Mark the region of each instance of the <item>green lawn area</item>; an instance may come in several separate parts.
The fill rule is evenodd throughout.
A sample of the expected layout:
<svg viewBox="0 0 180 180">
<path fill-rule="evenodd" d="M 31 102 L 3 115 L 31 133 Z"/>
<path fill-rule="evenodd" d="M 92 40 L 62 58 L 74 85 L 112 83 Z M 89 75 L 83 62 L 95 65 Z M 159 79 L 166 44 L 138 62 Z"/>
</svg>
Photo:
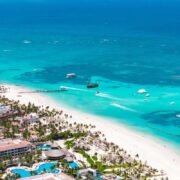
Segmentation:
<svg viewBox="0 0 180 180">
<path fill-rule="evenodd" d="M 74 141 L 76 140 L 73 139 L 71 140 L 69 140 L 64 143 L 68 149 L 72 148 L 75 144 Z"/>
</svg>

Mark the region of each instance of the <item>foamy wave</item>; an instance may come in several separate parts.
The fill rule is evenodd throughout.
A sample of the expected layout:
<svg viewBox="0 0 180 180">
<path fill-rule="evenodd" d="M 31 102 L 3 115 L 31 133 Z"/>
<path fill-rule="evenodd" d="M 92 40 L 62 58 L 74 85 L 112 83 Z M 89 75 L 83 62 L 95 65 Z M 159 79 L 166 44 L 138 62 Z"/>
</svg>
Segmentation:
<svg viewBox="0 0 180 180">
<path fill-rule="evenodd" d="M 116 103 L 112 103 L 111 105 L 121 109 L 124 110 L 134 112 L 138 112 L 135 110 L 122 105 Z"/>
</svg>

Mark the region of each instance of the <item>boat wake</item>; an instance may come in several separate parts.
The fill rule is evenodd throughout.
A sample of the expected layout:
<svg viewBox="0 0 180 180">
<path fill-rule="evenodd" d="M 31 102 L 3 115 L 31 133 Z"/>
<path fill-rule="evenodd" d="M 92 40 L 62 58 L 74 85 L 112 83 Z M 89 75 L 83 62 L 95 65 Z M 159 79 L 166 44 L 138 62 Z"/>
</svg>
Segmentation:
<svg viewBox="0 0 180 180">
<path fill-rule="evenodd" d="M 102 93 L 97 93 L 96 96 L 98 96 L 110 99 L 114 100 L 118 100 L 119 101 L 123 99 L 112 96 L 108 94 Z"/>
<path fill-rule="evenodd" d="M 60 88 L 65 88 L 69 90 L 81 91 L 86 92 L 90 92 L 88 90 L 77 88 L 65 86 L 61 86 Z"/>
<path fill-rule="evenodd" d="M 116 103 L 112 103 L 111 106 L 114 106 L 123 110 L 129 111 L 132 112 L 137 112 L 135 113 L 139 112 L 135 110 L 134 109 L 130 108 L 127 107 Z"/>
</svg>

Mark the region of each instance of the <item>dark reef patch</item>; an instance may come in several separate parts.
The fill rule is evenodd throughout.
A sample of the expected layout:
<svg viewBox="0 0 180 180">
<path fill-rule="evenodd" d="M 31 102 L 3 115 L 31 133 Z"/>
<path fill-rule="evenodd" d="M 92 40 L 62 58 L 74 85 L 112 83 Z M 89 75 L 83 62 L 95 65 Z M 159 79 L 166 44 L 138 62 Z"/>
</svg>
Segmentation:
<svg viewBox="0 0 180 180">
<path fill-rule="evenodd" d="M 78 74 L 78 78 L 72 80 L 72 82 L 79 84 L 84 84 L 91 79 L 92 76 L 98 76 L 113 80 L 118 81 L 129 83 L 140 84 L 161 85 L 176 86 L 180 86 L 180 79 L 176 78 L 171 78 L 179 73 L 180 71 L 178 68 L 170 71 L 164 71 L 165 67 L 155 66 L 151 69 L 149 66 L 133 64 L 129 63 L 129 66 L 122 61 L 122 65 L 119 61 L 117 66 L 117 62 L 113 61 L 109 65 L 105 63 L 102 63 L 100 60 L 95 63 L 90 63 L 74 64 L 62 66 L 55 66 L 43 67 L 43 69 L 39 71 L 35 71 L 23 73 L 17 78 L 24 81 L 38 82 L 42 81 L 46 83 L 53 84 L 66 81 L 65 76 L 67 73 L 74 72 Z M 129 73 L 124 74 L 123 71 L 127 71 Z"/>
<path fill-rule="evenodd" d="M 143 115 L 142 118 L 149 122 L 149 123 L 162 125 L 163 126 L 174 126 L 180 128 L 180 118 L 176 117 L 177 114 L 180 114 L 180 111 L 156 111 L 154 112 L 153 112 Z"/>
</svg>

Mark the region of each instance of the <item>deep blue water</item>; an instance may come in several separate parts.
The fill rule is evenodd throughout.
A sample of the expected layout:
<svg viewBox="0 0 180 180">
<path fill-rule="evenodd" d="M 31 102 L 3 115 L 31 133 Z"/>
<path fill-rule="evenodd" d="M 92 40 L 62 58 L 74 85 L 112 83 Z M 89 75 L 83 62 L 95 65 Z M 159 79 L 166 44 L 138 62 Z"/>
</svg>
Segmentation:
<svg viewBox="0 0 180 180">
<path fill-rule="evenodd" d="M 76 88 L 60 94 L 52 94 L 51 97 L 70 106 L 86 112 L 102 116 L 111 117 L 115 118 L 118 122 L 127 124 L 133 128 L 155 136 L 177 146 L 179 149 L 180 143 L 180 120 L 177 116 L 180 112 L 180 3 L 177 1 L 137 1 L 129 0 L 120 2 L 116 0 L 80 1 L 43 1 L 9 1 L 0 1 L 0 78 L 1 82 L 9 82 L 19 84 L 23 84 L 33 88 L 57 89 L 60 85 Z M 86 85 L 88 81 L 98 82 L 100 86 L 97 90 L 87 90 Z M 145 88 L 151 96 L 147 97 L 137 94 L 137 89 Z M 66 80 L 65 75 L 72 72 L 77 73 L 77 78 L 72 80 Z M 100 91 L 100 95 L 96 96 L 96 91 Z"/>
</svg>

